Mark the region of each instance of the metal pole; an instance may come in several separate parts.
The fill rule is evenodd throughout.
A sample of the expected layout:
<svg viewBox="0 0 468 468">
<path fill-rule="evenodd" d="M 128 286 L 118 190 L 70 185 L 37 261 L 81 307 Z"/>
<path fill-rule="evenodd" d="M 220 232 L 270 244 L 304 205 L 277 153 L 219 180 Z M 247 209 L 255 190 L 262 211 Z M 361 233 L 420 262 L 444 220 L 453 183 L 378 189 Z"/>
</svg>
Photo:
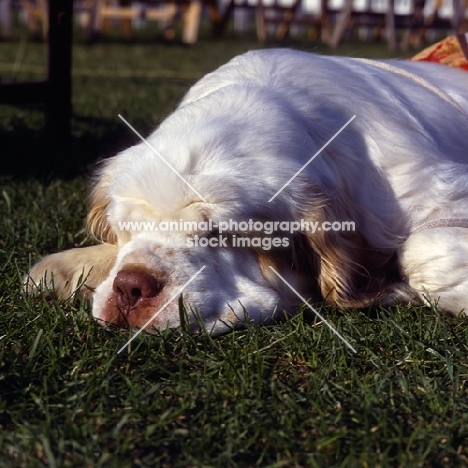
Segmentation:
<svg viewBox="0 0 468 468">
<path fill-rule="evenodd" d="M 72 94 L 71 83 L 72 39 L 72 28 L 73 0 L 49 0 L 48 75 L 48 93 L 46 107 L 46 125 L 49 138 L 53 145 L 67 143 L 71 135 L 71 123 L 72 109 L 71 98 Z"/>
</svg>

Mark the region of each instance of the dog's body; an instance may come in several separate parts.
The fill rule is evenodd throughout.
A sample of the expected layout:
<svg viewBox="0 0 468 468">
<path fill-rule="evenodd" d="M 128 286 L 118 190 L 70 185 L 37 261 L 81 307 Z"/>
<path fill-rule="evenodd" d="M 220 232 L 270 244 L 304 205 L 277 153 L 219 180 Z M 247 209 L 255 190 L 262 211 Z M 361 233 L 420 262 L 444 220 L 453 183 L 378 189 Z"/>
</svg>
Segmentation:
<svg viewBox="0 0 468 468">
<path fill-rule="evenodd" d="M 437 302 L 440 309 L 457 315 L 468 307 L 468 74 L 439 65 L 396 61 L 378 62 L 348 58 L 332 58 L 286 50 L 268 50 L 246 53 L 204 78 L 190 90 L 176 111 L 145 142 L 131 148 L 105 163 L 93 192 L 89 220 L 90 231 L 107 243 L 48 256 L 29 272 L 34 283 L 53 273 L 56 293 L 70 294 L 83 270 L 88 287 L 95 288 L 93 314 L 102 321 L 139 328 L 154 316 L 150 326 L 162 328 L 179 324 L 178 296 L 182 292 L 186 308 L 198 311 L 208 330 L 221 333 L 242 324 L 246 318 L 256 322 L 267 321 L 276 309 L 294 313 L 301 302 L 285 282 L 305 297 L 343 307 L 365 307 L 379 302 L 384 304 Z M 278 225 L 272 233 L 250 228 L 220 233 L 216 223 L 232 221 L 261 222 L 314 222 L 320 227 L 314 233 L 301 229 L 289 234 Z M 149 221 L 158 223 L 213 220 L 212 231 L 125 230 L 119 223 Z M 325 230 L 325 223 L 345 222 L 354 222 L 355 231 Z M 194 247 L 194 239 L 218 240 L 224 247 Z M 251 248 L 232 246 L 238 237 L 248 238 Z M 345 124 L 349 123 L 319 154 L 315 155 Z M 278 238 L 277 247 L 265 248 Z M 301 172 L 278 192 L 303 167 Z M 168 167 L 155 151 L 172 167 Z"/>
</svg>

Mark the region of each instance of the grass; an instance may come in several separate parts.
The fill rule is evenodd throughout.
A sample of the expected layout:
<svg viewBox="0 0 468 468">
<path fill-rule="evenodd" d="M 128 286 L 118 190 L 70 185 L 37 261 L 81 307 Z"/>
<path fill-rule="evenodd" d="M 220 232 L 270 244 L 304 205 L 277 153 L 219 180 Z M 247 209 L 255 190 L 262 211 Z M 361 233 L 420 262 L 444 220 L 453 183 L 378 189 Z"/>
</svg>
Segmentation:
<svg viewBox="0 0 468 468">
<path fill-rule="evenodd" d="M 327 307 L 319 310 L 358 351 L 354 355 L 322 324 L 305 312 L 281 324 L 262 328 L 251 327 L 216 339 L 188 335 L 182 330 L 165 331 L 156 336 L 140 335 L 128 351 L 116 353 L 129 338 L 129 332 L 104 329 L 91 320 L 89 304 L 47 302 L 43 297 L 25 298 L 20 295 L 22 277 L 30 264 L 46 253 L 91 243 L 84 229 L 87 164 L 137 141 L 116 116 L 120 113 L 145 135 L 170 112 L 194 80 L 238 53 L 259 46 L 258 42 L 229 35 L 216 43 L 206 37 L 191 48 L 141 37 L 140 41 L 90 44 L 78 38 L 74 49 L 73 146 L 63 154 L 66 179 L 44 170 L 48 148 L 42 137 L 42 106 L 0 107 L 0 133 L 3 168 L 0 189 L 0 466 L 31 467 L 211 467 L 226 466 L 311 467 L 455 467 L 468 465 L 468 326 L 465 318 L 447 318 L 430 308 L 399 308 L 344 312 Z M 2 80 L 39 78 L 45 65 L 44 45 L 29 42 L 21 50 L 21 29 L 16 40 L 0 44 Z M 370 57 L 388 55 L 382 44 L 345 44 L 337 53 Z M 329 51 L 320 44 L 298 40 L 285 45 L 323 53 Z M 30 177 L 16 177 L 19 172 Z"/>
</svg>

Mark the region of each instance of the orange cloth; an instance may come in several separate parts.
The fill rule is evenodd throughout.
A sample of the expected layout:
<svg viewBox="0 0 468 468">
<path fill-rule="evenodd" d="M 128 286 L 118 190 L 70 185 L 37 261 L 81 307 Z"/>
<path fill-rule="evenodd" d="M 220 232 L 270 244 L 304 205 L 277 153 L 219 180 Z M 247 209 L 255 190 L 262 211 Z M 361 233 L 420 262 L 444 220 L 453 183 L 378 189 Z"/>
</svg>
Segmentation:
<svg viewBox="0 0 468 468">
<path fill-rule="evenodd" d="M 468 61 L 456 36 L 451 36 L 423 50 L 410 59 L 414 61 L 423 61 L 434 62 L 463 69 L 468 70 Z"/>
</svg>

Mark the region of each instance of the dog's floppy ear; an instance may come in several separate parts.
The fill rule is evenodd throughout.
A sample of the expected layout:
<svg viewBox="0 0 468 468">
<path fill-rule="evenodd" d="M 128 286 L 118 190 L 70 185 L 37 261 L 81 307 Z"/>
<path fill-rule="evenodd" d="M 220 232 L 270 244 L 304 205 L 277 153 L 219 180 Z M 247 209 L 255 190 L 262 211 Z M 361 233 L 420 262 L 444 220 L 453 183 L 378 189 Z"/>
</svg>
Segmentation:
<svg viewBox="0 0 468 468">
<path fill-rule="evenodd" d="M 316 272 L 319 289 L 326 303 L 333 304 L 339 307 L 366 307 L 379 300 L 379 294 L 386 279 L 385 267 L 391 263 L 393 252 L 371 246 L 360 232 L 356 217 L 351 212 L 352 210 L 336 201 L 322 199 L 319 206 L 310 207 L 304 215 L 304 219 L 310 222 L 317 222 L 322 228 L 307 234 L 309 244 L 314 251 L 317 258 Z M 327 227 L 338 221 L 354 221 L 354 230 L 323 229 L 324 222 L 328 222 Z"/>
<path fill-rule="evenodd" d="M 91 191 L 89 201 L 89 207 L 87 219 L 87 226 L 88 230 L 93 237 L 100 242 L 111 244 L 117 244 L 117 236 L 108 219 L 108 210 L 111 200 L 108 193 L 109 183 L 109 177 L 108 175 L 110 163 L 108 162 L 101 169 L 96 183 Z"/>
</svg>

